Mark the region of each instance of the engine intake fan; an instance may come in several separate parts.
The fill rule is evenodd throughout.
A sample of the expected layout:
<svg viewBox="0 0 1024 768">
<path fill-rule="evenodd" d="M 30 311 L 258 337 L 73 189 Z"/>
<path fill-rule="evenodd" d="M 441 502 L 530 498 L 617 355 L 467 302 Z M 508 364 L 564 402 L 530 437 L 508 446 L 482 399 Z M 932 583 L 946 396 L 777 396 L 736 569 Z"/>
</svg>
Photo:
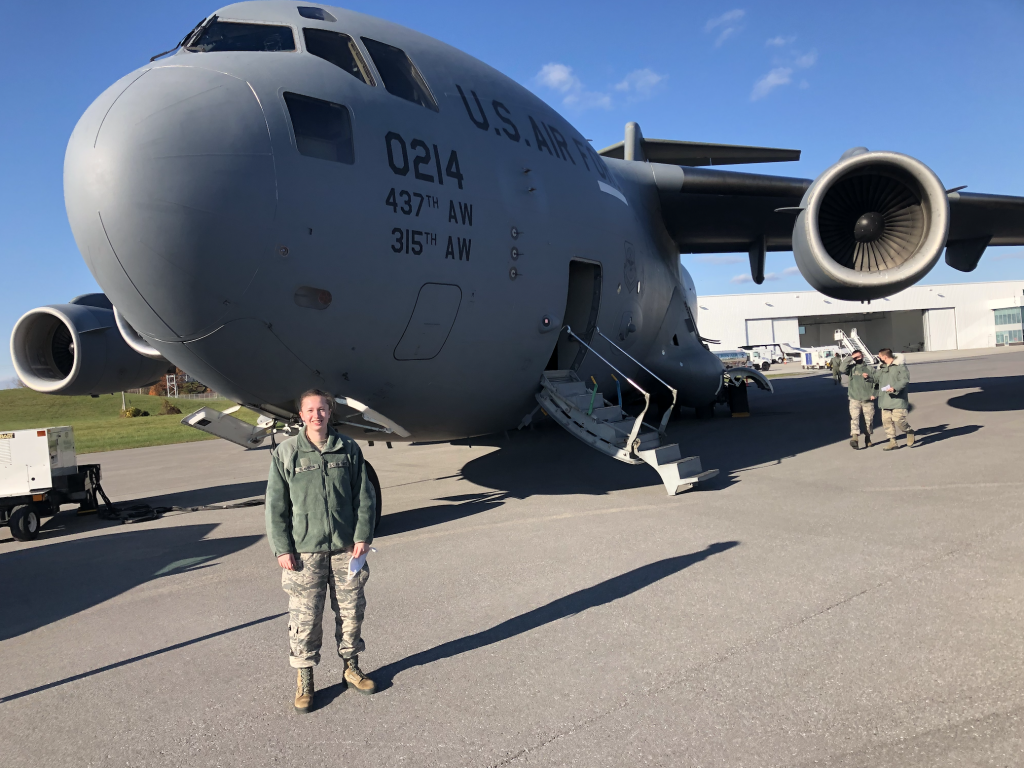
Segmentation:
<svg viewBox="0 0 1024 768">
<path fill-rule="evenodd" d="M 890 152 L 862 152 L 845 158 L 818 177 L 806 192 L 793 234 L 794 256 L 803 275 L 818 291 L 836 299 L 867 300 L 892 295 L 918 282 L 934 267 L 946 243 L 949 221 L 948 198 L 938 178 L 927 166 L 912 157 Z"/>
</svg>

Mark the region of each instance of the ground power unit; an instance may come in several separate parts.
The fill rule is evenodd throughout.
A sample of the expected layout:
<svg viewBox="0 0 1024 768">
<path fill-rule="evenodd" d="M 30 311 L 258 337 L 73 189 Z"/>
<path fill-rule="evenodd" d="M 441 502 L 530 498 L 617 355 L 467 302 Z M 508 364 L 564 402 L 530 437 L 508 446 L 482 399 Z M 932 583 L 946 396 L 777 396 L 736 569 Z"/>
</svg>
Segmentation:
<svg viewBox="0 0 1024 768">
<path fill-rule="evenodd" d="M 100 465 L 78 465 L 75 449 L 73 428 L 68 426 L 0 432 L 0 524 L 8 525 L 14 538 L 20 541 L 32 540 L 38 535 L 42 518 L 56 514 L 62 504 L 78 503 L 81 512 L 96 510 L 96 491 L 100 478 Z"/>
</svg>

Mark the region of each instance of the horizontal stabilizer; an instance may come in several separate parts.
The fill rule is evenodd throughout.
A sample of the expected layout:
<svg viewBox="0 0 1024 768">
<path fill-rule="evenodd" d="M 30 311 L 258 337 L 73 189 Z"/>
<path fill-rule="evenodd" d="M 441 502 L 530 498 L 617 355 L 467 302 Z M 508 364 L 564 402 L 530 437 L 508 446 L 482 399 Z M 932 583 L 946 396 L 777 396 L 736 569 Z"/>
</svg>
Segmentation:
<svg viewBox="0 0 1024 768">
<path fill-rule="evenodd" d="M 755 163 L 799 161 L 801 154 L 800 150 L 769 148 L 748 146 L 640 138 L 640 143 L 644 159 L 651 162 L 690 167 L 729 165 Z M 599 154 L 606 157 L 617 159 L 626 159 L 626 142 L 623 141 L 602 149 Z"/>
</svg>

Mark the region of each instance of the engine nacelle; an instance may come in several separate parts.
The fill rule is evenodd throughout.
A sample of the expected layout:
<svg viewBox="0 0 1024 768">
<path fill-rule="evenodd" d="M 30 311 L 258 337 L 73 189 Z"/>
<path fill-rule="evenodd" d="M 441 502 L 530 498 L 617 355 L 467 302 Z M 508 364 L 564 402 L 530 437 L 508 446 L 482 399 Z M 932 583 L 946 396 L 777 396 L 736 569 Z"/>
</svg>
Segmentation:
<svg viewBox="0 0 1024 768">
<path fill-rule="evenodd" d="M 159 380 L 171 366 L 165 359 L 152 359 L 136 352 L 127 344 L 118 329 L 113 310 L 101 293 L 72 300 L 77 303 L 52 305 L 31 310 L 20 318 L 13 329 L 11 340 L 11 355 L 17 375 L 30 388 L 41 393 L 66 395 L 103 394 L 147 386 Z"/>
<path fill-rule="evenodd" d="M 927 166 L 910 156 L 889 152 L 872 152 L 863 149 L 851 151 L 817 178 L 805 193 L 793 234 L 793 252 L 801 273 L 814 288 L 827 296 L 844 300 L 868 300 L 890 296 L 918 282 L 934 267 L 946 243 L 949 223 L 949 203 L 939 178 Z"/>
</svg>

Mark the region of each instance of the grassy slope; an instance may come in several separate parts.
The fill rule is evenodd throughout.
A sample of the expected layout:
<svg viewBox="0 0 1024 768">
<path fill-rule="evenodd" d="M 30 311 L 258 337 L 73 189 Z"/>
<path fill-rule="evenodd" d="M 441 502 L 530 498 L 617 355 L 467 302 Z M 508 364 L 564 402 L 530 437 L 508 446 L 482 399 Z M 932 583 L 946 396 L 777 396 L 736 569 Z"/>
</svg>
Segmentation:
<svg viewBox="0 0 1024 768">
<path fill-rule="evenodd" d="M 180 424 L 182 417 L 200 408 L 209 406 L 222 411 L 235 405 L 227 399 L 203 400 L 170 399 L 182 411 L 182 415 L 152 416 L 130 419 L 120 418 L 121 394 L 96 397 L 66 397 L 40 394 L 27 389 L 0 390 L 0 431 L 70 425 L 75 429 L 76 451 L 81 454 L 102 451 L 215 439 L 196 429 Z M 159 410 L 165 398 L 145 395 L 126 395 L 128 403 L 155 415 Z M 250 423 L 255 423 L 258 415 L 244 408 L 233 415 Z"/>
</svg>

